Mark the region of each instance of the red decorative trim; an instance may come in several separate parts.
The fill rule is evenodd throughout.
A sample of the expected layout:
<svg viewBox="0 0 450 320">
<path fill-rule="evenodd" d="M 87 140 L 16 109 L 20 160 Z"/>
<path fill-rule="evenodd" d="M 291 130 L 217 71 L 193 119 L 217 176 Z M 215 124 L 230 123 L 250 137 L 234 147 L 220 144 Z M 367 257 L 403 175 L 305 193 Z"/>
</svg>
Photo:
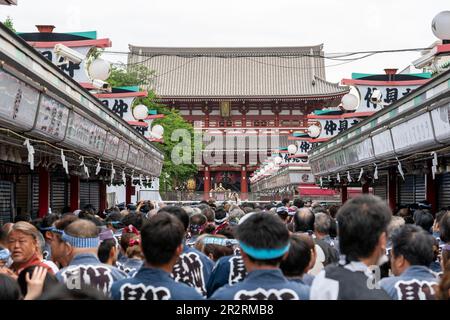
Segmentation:
<svg viewBox="0 0 450 320">
<path fill-rule="evenodd" d="M 148 123 L 144 122 L 136 121 L 127 121 L 128 124 L 133 126 L 144 127 L 148 127 Z"/>
<path fill-rule="evenodd" d="M 68 47 L 92 47 L 94 46 L 100 48 L 108 48 L 112 46 L 112 43 L 110 39 L 106 38 L 105 39 L 89 40 L 68 41 L 58 42 L 28 42 L 30 45 L 36 48 L 52 48 L 57 44 L 62 44 Z"/>
<path fill-rule="evenodd" d="M 346 113 L 339 115 L 315 115 L 313 114 L 307 115 L 308 120 L 309 119 L 340 119 L 351 118 L 368 117 L 372 116 L 375 112 L 354 112 L 352 113 Z"/>
<path fill-rule="evenodd" d="M 330 140 L 332 138 L 319 138 L 315 139 L 311 138 L 297 137 L 290 136 L 289 135 L 288 140 L 301 141 L 305 141 L 313 143 L 322 142 L 326 142 Z"/>
<path fill-rule="evenodd" d="M 166 116 L 163 114 L 157 114 L 155 115 L 149 115 L 146 119 L 146 120 L 150 120 L 155 119 L 163 118 Z"/>
<path fill-rule="evenodd" d="M 437 48 L 437 53 L 443 53 L 450 52 L 450 44 L 441 44 L 443 45 L 438 45 Z"/>
<path fill-rule="evenodd" d="M 380 86 L 404 86 L 421 85 L 425 84 L 431 80 L 431 78 L 429 79 L 418 80 L 398 81 L 378 81 L 370 80 L 348 79 L 344 79 L 340 82 L 345 85 L 359 85 Z"/>
<path fill-rule="evenodd" d="M 139 92 L 135 92 L 115 93 L 108 93 L 94 94 L 94 96 L 100 99 L 103 98 L 116 98 L 135 97 L 145 97 L 149 94 L 147 93 L 149 92 L 143 91 Z"/>
</svg>

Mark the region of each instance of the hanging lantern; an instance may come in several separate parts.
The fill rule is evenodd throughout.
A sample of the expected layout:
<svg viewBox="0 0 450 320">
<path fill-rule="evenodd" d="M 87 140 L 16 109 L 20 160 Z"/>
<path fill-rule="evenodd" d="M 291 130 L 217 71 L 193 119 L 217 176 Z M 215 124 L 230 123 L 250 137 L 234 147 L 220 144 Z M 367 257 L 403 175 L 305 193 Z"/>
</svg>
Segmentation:
<svg viewBox="0 0 450 320">
<path fill-rule="evenodd" d="M 133 117 L 137 120 L 145 120 L 148 116 L 148 110 L 147 106 L 141 104 L 136 106 L 133 109 Z"/>
<path fill-rule="evenodd" d="M 316 138 L 320 136 L 321 130 L 322 129 L 318 126 L 316 125 L 312 125 L 310 126 L 309 126 L 307 131 L 308 135 L 312 138 Z"/>
<path fill-rule="evenodd" d="M 295 145 L 289 145 L 288 148 L 288 153 L 292 155 L 296 153 L 297 151 L 297 146 Z"/>
<path fill-rule="evenodd" d="M 283 159 L 281 157 L 277 156 L 276 158 L 275 156 L 274 163 L 278 165 L 282 163 Z"/>
<path fill-rule="evenodd" d="M 357 110 L 359 103 L 358 98 L 354 95 L 349 93 L 343 96 L 341 101 L 342 103 L 342 108 L 347 111 L 353 111 Z"/>
<path fill-rule="evenodd" d="M 432 31 L 434 35 L 438 38 L 442 40 L 450 40 L 450 11 L 442 11 L 433 18 L 432 23 Z"/>
<path fill-rule="evenodd" d="M 164 128 L 160 125 L 154 125 L 151 131 L 153 136 L 158 139 L 162 138 L 164 132 Z"/>
<path fill-rule="evenodd" d="M 98 58 L 91 62 L 88 68 L 88 73 L 91 80 L 98 80 L 105 81 L 109 78 L 111 71 L 111 67 L 110 63 L 102 59 Z"/>
</svg>

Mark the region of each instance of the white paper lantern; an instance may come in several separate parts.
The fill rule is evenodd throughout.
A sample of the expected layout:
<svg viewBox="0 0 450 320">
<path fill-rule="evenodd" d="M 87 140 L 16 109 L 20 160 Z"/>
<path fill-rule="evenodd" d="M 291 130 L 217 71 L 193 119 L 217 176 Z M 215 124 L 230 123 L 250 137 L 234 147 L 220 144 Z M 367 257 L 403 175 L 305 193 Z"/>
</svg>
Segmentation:
<svg viewBox="0 0 450 320">
<path fill-rule="evenodd" d="M 321 128 L 319 126 L 315 125 L 312 125 L 308 127 L 308 135 L 312 138 L 317 138 L 319 137 L 321 132 Z"/>
<path fill-rule="evenodd" d="M 295 145 L 289 145 L 288 148 L 288 153 L 291 154 L 295 154 L 297 151 L 297 146 Z"/>
<path fill-rule="evenodd" d="M 94 60 L 93 60 L 89 66 L 88 70 L 89 76 L 92 80 L 98 80 L 105 81 L 109 78 L 111 70 L 111 68 L 110 63 L 102 59 L 98 58 Z"/>
<path fill-rule="evenodd" d="M 345 95 L 344 95 L 341 100 L 343 109 L 347 111 L 353 111 L 357 110 L 359 102 L 357 97 L 354 95 L 349 93 Z"/>
<path fill-rule="evenodd" d="M 435 36 L 440 39 L 443 40 L 450 40 L 450 11 L 442 11 L 433 18 L 432 23 L 432 30 Z"/>
<path fill-rule="evenodd" d="M 138 105 L 133 108 L 133 115 L 136 120 L 143 120 L 147 118 L 148 114 L 148 110 L 147 106 L 140 104 L 142 105 Z"/>
<path fill-rule="evenodd" d="M 274 160 L 275 164 L 279 164 L 278 165 L 282 163 L 283 159 L 281 157 L 277 156 Z"/>
<path fill-rule="evenodd" d="M 164 132 L 164 128 L 160 125 L 154 125 L 152 128 L 152 134 L 154 137 L 159 139 L 162 138 Z"/>
</svg>

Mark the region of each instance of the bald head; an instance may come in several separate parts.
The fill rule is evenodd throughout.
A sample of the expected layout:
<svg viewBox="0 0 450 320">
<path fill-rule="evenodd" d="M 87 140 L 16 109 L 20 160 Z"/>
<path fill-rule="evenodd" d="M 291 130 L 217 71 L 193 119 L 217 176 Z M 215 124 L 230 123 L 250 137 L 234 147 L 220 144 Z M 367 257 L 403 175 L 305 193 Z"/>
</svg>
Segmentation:
<svg viewBox="0 0 450 320">
<path fill-rule="evenodd" d="M 94 238 L 98 236 L 98 231 L 96 225 L 92 222 L 87 220 L 81 219 L 80 219 L 73 222 L 66 227 L 64 231 L 67 234 L 74 237 L 81 238 Z"/>
<path fill-rule="evenodd" d="M 310 209 L 305 207 L 299 209 L 294 217 L 295 227 L 295 232 L 306 232 L 311 231 L 311 233 L 314 229 L 315 216 L 314 215 Z"/>
</svg>

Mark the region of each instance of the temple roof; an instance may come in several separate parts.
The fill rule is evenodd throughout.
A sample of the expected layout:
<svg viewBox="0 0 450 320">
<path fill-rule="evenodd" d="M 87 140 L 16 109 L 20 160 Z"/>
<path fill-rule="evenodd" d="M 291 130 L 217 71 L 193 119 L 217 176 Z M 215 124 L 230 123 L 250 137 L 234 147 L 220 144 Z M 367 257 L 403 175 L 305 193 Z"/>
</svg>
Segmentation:
<svg viewBox="0 0 450 320">
<path fill-rule="evenodd" d="M 234 98 L 239 97 L 278 98 L 318 98 L 339 96 L 348 92 L 348 87 L 326 81 L 322 45 L 303 47 L 243 48 L 182 48 L 140 47 L 130 45 L 129 64 L 142 63 L 155 72 L 150 88 L 155 90 L 156 94 L 162 98 Z"/>
</svg>

